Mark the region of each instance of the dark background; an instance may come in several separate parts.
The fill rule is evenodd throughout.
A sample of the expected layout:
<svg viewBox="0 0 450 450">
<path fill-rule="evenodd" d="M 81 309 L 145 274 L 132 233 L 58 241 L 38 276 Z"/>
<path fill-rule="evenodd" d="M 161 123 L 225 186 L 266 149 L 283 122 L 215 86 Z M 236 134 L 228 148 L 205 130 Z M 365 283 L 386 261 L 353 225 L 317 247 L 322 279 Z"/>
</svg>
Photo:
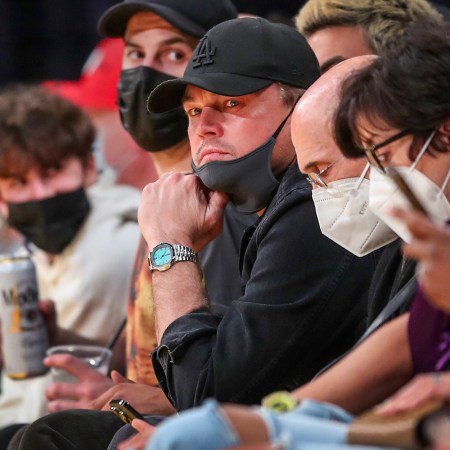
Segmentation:
<svg viewBox="0 0 450 450">
<path fill-rule="evenodd" d="M 0 0 L 0 86 L 13 82 L 38 82 L 49 79 L 77 79 L 82 67 L 89 54 L 100 38 L 97 33 L 96 26 L 98 19 L 107 8 L 119 2 L 118 0 Z M 233 0 L 239 12 L 256 14 L 277 21 L 289 22 L 306 0 Z M 448 15 L 450 0 L 435 0 L 435 4 L 444 6 Z"/>
<path fill-rule="evenodd" d="M 0 86 L 13 82 L 38 82 L 49 79 L 77 79 L 88 55 L 100 38 L 97 33 L 96 26 L 98 19 L 107 8 L 119 2 L 118 0 L 0 0 Z M 298 11 L 304 0 L 232 0 L 240 12 L 251 13 L 279 20 L 289 21 Z"/>
</svg>

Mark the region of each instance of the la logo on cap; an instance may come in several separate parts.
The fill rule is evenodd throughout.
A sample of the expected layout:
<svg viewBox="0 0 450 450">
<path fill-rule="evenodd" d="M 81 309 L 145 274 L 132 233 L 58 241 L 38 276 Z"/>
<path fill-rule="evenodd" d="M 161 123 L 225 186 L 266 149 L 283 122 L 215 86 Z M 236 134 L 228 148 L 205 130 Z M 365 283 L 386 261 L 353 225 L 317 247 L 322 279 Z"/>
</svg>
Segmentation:
<svg viewBox="0 0 450 450">
<path fill-rule="evenodd" d="M 215 55 L 216 49 L 212 45 L 210 41 L 208 36 L 204 36 L 198 45 L 197 50 L 192 59 L 193 63 L 193 68 L 199 67 L 202 65 L 214 64 L 214 61 L 211 57 Z"/>
</svg>

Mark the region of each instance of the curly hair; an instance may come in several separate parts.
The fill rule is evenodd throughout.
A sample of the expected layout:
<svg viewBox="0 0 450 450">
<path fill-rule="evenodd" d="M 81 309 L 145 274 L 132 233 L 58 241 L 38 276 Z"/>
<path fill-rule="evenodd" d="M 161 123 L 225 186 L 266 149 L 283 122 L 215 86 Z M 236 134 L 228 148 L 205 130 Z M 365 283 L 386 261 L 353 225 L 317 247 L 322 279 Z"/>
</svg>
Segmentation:
<svg viewBox="0 0 450 450">
<path fill-rule="evenodd" d="M 80 108 L 58 96 L 39 86 L 25 85 L 15 85 L 3 89 L 0 93 L 0 177 L 5 178 L 24 174 L 32 167 L 38 167 L 43 170 L 53 168 L 59 168 L 63 160 L 72 157 L 77 157 L 85 167 L 90 157 L 95 136 L 95 129 L 90 119 Z"/>
<path fill-rule="evenodd" d="M 442 16 L 425 0 L 310 0 L 301 8 L 295 19 L 298 31 L 307 37 L 326 27 L 339 26 L 360 26 L 365 32 L 369 45 L 376 54 L 380 54 L 393 45 L 404 35 L 406 29 L 410 24 L 423 19 L 439 20 Z"/>
<path fill-rule="evenodd" d="M 411 25 L 408 29 L 405 37 L 397 46 L 386 52 L 384 56 L 378 58 L 370 65 L 351 74 L 343 84 L 340 103 L 335 113 L 334 128 L 335 140 L 346 157 L 359 157 L 363 155 L 359 134 L 359 120 L 362 116 L 377 128 L 386 127 L 401 130 L 409 130 L 419 144 L 433 131 L 450 118 L 450 22 L 425 21 Z M 450 151 L 442 136 L 438 131 L 429 149 L 442 152 Z M 413 159 L 418 147 L 413 145 L 409 156 Z"/>
</svg>

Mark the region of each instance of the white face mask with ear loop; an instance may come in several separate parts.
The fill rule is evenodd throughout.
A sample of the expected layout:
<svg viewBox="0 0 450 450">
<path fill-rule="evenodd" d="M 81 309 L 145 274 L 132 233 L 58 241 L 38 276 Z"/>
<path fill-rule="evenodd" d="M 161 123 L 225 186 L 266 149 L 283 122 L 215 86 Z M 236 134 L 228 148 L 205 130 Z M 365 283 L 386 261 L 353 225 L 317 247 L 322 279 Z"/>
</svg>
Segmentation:
<svg viewBox="0 0 450 450">
<path fill-rule="evenodd" d="M 328 183 L 328 188 L 322 187 L 313 189 L 312 195 L 321 232 L 339 245 L 357 256 L 362 257 L 388 244 L 396 239 L 397 235 L 368 208 L 369 200 L 369 182 L 365 177 L 370 166 L 368 163 L 359 178 L 348 178 Z"/>
<path fill-rule="evenodd" d="M 417 157 L 411 166 L 401 166 L 396 168 L 406 181 L 411 189 L 425 209 L 432 220 L 438 224 L 442 224 L 450 218 L 450 205 L 444 193 L 450 177 L 450 168 L 442 187 L 438 186 L 424 174 L 415 168 L 429 146 L 437 130 L 434 130 L 424 144 Z M 411 242 L 411 235 L 408 229 L 402 220 L 392 216 L 391 209 L 395 207 L 406 210 L 410 210 L 412 206 L 390 177 L 373 168 L 370 175 L 369 208 L 384 222 L 404 241 L 408 243 Z"/>
</svg>

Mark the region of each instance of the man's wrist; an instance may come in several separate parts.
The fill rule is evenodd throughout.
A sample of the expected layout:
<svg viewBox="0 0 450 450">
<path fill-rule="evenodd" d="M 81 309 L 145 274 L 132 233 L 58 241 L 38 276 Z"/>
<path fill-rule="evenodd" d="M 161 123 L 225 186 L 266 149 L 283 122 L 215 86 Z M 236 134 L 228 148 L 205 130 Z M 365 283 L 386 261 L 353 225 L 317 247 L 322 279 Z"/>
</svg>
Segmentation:
<svg viewBox="0 0 450 450">
<path fill-rule="evenodd" d="M 170 234 L 171 233 L 166 233 L 160 232 L 162 233 L 155 233 L 147 239 L 147 237 L 144 233 L 144 237 L 150 250 L 159 244 L 165 242 L 173 244 L 182 245 L 187 247 L 194 248 L 194 244 L 188 236 L 184 235 L 178 235 L 174 233 Z M 152 237 L 156 235 L 158 237 Z"/>
<path fill-rule="evenodd" d="M 175 263 L 182 262 L 188 262 L 197 263 L 198 259 L 197 253 L 190 247 L 178 244 L 167 242 L 161 242 L 150 250 L 148 257 L 148 262 L 150 271 L 158 271 L 163 272 L 169 270 Z"/>
</svg>

